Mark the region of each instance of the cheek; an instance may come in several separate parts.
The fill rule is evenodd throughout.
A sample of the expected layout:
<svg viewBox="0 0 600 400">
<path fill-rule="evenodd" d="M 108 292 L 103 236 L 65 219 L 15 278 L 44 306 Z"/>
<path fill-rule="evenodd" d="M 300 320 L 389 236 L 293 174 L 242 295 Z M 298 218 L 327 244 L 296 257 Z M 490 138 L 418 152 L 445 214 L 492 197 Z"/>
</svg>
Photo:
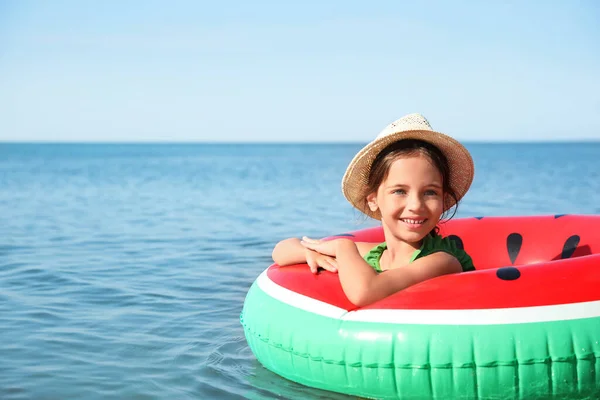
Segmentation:
<svg viewBox="0 0 600 400">
<path fill-rule="evenodd" d="M 443 209 L 443 200 L 440 198 L 433 198 L 426 201 L 427 207 L 431 212 L 437 213 L 441 214 Z"/>
<path fill-rule="evenodd" d="M 388 196 L 386 200 L 386 204 L 390 207 L 398 208 L 403 207 L 406 202 L 405 198 L 401 196 Z"/>
</svg>

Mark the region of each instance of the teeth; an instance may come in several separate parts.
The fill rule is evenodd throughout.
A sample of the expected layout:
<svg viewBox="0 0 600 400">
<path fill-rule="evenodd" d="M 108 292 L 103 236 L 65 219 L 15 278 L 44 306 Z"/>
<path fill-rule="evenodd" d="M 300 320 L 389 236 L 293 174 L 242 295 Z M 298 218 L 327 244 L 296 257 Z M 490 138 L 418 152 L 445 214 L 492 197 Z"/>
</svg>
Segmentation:
<svg viewBox="0 0 600 400">
<path fill-rule="evenodd" d="M 423 224 L 424 222 L 424 220 L 417 220 L 407 219 L 403 219 L 401 220 L 410 224 Z"/>
</svg>

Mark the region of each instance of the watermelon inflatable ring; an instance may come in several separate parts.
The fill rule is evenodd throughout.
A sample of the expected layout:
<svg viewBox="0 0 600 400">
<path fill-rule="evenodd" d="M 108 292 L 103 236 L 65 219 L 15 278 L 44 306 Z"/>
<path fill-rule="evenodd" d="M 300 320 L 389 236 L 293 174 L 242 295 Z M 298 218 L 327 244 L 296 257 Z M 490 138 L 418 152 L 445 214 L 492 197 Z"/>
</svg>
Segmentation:
<svg viewBox="0 0 600 400">
<path fill-rule="evenodd" d="M 451 237 L 472 256 L 477 271 L 442 276 L 423 282 L 366 307 L 358 308 L 346 299 L 337 275 L 325 271 L 313 276 L 306 265 L 283 267 L 272 265 L 259 276 L 248 292 L 241 317 L 248 344 L 259 361 L 268 369 L 290 380 L 313 387 L 369 398 L 438 399 L 525 399 L 567 396 L 600 398 L 600 216 L 557 215 L 538 217 L 489 217 L 452 220 L 440 226 L 442 235 Z M 381 242 L 384 236 L 379 227 L 340 235 L 358 241 Z"/>
</svg>

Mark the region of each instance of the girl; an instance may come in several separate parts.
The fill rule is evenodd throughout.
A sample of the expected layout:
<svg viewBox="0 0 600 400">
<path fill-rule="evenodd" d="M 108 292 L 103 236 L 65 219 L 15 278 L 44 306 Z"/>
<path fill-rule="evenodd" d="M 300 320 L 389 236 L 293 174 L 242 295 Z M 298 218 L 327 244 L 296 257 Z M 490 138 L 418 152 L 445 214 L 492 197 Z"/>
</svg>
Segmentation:
<svg viewBox="0 0 600 400">
<path fill-rule="evenodd" d="M 306 262 L 314 274 L 319 267 L 338 274 L 345 294 L 352 303 L 358 306 L 365 306 L 422 281 L 442 275 L 475 269 L 470 256 L 456 246 L 450 239 L 439 236 L 437 226 L 444 213 L 456 206 L 471 185 L 474 173 L 473 161 L 465 147 L 449 136 L 433 131 L 427 120 L 419 114 L 410 114 L 388 125 L 375 140 L 363 148 L 350 163 L 342 181 L 342 193 L 353 206 L 370 217 L 381 220 L 385 239 L 384 243 L 356 243 L 348 239 L 318 240 L 305 237 L 301 240 L 293 238 L 280 241 L 273 250 L 273 260 L 281 266 Z"/>
</svg>

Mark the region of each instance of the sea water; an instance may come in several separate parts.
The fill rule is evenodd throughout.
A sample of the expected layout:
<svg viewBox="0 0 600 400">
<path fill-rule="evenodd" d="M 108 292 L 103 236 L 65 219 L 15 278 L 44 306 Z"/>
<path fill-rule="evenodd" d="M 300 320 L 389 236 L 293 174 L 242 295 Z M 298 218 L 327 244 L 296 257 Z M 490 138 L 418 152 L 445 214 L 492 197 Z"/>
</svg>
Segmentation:
<svg viewBox="0 0 600 400">
<path fill-rule="evenodd" d="M 363 144 L 0 144 L 0 399 L 277 399 L 348 399 L 343 395 L 325 392 L 290 382 L 268 371 L 257 362 L 246 343 L 239 318 L 245 295 L 254 280 L 270 263 L 273 244 L 286 237 L 306 235 L 316 237 L 375 226 L 350 207 L 340 192 L 340 181 L 347 164 Z M 458 209 L 457 217 L 501 215 L 600 214 L 600 143 L 467 144 L 477 166 L 473 186 Z"/>
</svg>

